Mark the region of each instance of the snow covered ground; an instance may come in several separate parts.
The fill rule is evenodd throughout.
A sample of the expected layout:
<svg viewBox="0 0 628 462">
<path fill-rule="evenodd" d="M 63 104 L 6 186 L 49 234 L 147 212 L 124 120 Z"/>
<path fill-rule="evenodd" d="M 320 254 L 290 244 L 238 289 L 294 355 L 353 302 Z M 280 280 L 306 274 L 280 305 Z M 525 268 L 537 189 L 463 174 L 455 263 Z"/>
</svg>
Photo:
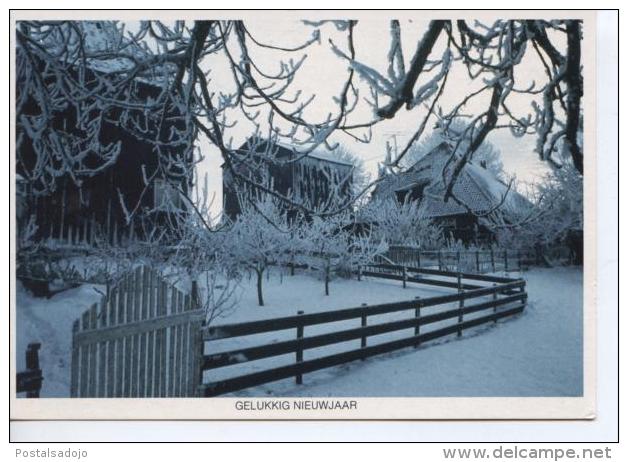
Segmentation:
<svg viewBox="0 0 628 462">
<path fill-rule="evenodd" d="M 304 375 L 304 384 L 297 386 L 293 380 L 284 380 L 237 392 L 242 396 L 577 396 L 582 394 L 582 271 L 577 268 L 533 269 L 522 274 L 528 282 L 529 303 L 522 316 L 468 332 L 459 340 L 451 336 L 415 349 L 409 349 Z M 257 306 L 254 280 L 245 279 L 238 297 L 238 308 L 214 322 L 222 324 L 293 315 L 302 310 L 307 313 L 410 299 L 417 296 L 427 297 L 451 292 L 447 289 L 411 285 L 405 291 L 397 281 L 374 280 L 362 281 L 338 279 L 331 283 L 331 295 L 325 298 L 323 282 L 310 275 L 280 276 L 279 269 L 273 269 L 269 280 L 264 280 L 265 307 Z M 48 300 L 33 298 L 18 282 L 17 303 L 17 369 L 24 368 L 24 351 L 29 342 L 42 341 L 41 360 L 44 377 L 42 396 L 55 397 L 69 396 L 71 323 L 99 297 L 93 286 L 86 285 L 57 295 Z M 206 353 L 293 338 L 294 332 L 286 331 L 206 343 Z M 292 354 L 211 371 L 205 374 L 205 381 L 215 380 L 294 361 Z M 358 340 L 305 352 L 305 359 L 354 348 Z M 355 319 L 326 325 L 305 328 L 307 335 L 357 326 Z M 369 344 L 408 336 L 408 331 L 369 338 Z M 407 318 L 409 313 L 383 315 L 386 320 Z"/>
<path fill-rule="evenodd" d="M 500 321 L 497 325 L 480 328 L 457 339 L 453 336 L 417 349 L 409 349 L 304 375 L 303 385 L 295 385 L 293 381 L 287 380 L 239 392 L 238 395 L 257 396 L 388 396 L 392 397 L 481 396 L 582 396 L 582 271 L 578 268 L 531 269 L 521 275 L 526 279 L 529 302 L 523 314 L 516 318 Z"/>
<path fill-rule="evenodd" d="M 520 274 L 527 281 L 528 305 L 521 316 L 466 331 L 460 340 L 450 336 L 429 343 L 417 350 L 412 348 L 304 375 L 304 384 L 297 386 L 291 378 L 234 393 L 241 396 L 580 396 L 582 392 L 582 273 L 580 268 L 557 267 L 550 269 L 536 269 Z M 376 279 L 366 283 L 353 280 L 337 280 L 332 283 L 330 297 L 323 296 L 323 283 L 300 275 L 293 277 L 285 276 L 281 285 L 273 278 L 265 283 L 266 307 L 257 307 L 254 283 L 245 284 L 238 311 L 216 323 L 221 324 L 273 317 L 294 315 L 300 309 L 311 312 L 408 299 L 416 296 L 427 297 L 451 292 L 447 289 L 411 285 L 404 291 L 399 282 Z M 222 351 L 294 338 L 293 330 L 207 343 L 206 353 Z M 210 371 L 205 374 L 205 381 L 211 381 L 293 362 L 293 354 Z M 303 354 L 305 360 L 357 347 L 360 342 L 354 341 L 307 351 Z M 306 328 L 306 335 L 345 328 L 357 327 L 357 319 L 338 323 Z M 369 344 L 408 336 L 408 330 L 369 338 Z M 377 321 L 407 318 L 409 313 L 381 315 Z M 440 327 L 435 323 L 423 332 Z M 519 273 L 510 273 L 514 277 L 520 277 Z"/>
<path fill-rule="evenodd" d="M 70 388 L 70 367 L 72 332 L 72 324 L 89 306 L 99 300 L 101 296 L 95 289 L 103 290 L 103 286 L 91 285 L 84 285 L 58 294 L 49 299 L 33 297 L 18 280 L 16 298 L 16 338 L 17 372 L 25 369 L 25 351 L 28 344 L 32 342 L 38 342 L 42 343 L 40 351 L 40 364 L 44 379 L 41 392 L 41 397 L 68 397 Z"/>
</svg>

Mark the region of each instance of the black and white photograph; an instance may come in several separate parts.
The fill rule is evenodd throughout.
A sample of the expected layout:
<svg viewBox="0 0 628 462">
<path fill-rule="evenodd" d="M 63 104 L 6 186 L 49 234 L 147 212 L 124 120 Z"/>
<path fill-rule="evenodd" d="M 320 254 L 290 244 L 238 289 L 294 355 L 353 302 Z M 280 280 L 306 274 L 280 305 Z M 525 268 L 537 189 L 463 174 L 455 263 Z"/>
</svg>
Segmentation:
<svg viewBox="0 0 628 462">
<path fill-rule="evenodd" d="M 595 261 L 591 204 L 584 205 L 595 184 L 584 180 L 595 164 L 591 81 L 594 23 L 584 11 L 549 15 L 450 11 L 444 18 L 421 11 L 326 15 L 305 11 L 169 13 L 109 12 L 103 15 L 64 11 L 17 12 L 13 32 L 13 207 L 15 304 L 12 308 L 15 408 L 57 402 L 45 417 L 62 416 L 74 401 L 53 401 L 60 398 L 119 398 L 102 405 L 117 410 L 139 398 L 196 398 L 168 402 L 174 413 L 178 401 L 212 419 L 212 403 L 227 403 L 236 419 L 288 409 L 336 418 L 363 416 L 363 398 L 505 398 L 525 409 L 529 398 L 560 398 L 545 409 L 559 416 L 592 418 L 593 364 L 585 337 L 595 315 L 587 275 Z M 409 403 L 401 413 L 370 403 L 368 418 L 425 417 Z M 514 407 L 477 414 L 499 418 Z M 583 406 L 579 413 L 566 403 L 573 398 Z"/>
</svg>

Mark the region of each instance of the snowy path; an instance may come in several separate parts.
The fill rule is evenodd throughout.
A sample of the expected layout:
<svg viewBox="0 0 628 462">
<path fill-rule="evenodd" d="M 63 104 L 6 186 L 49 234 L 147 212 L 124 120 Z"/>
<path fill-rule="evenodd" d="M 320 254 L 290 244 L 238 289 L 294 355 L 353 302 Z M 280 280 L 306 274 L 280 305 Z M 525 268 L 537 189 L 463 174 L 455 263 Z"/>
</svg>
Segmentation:
<svg viewBox="0 0 628 462">
<path fill-rule="evenodd" d="M 410 349 L 305 375 L 303 385 L 297 386 L 287 380 L 239 393 L 248 396 L 280 395 L 292 396 L 491 396 L 580 396 L 582 392 L 582 271 L 572 268 L 536 269 L 522 274 L 528 283 L 529 304 L 521 316 L 478 331 L 473 335 L 465 334 L 460 341 L 452 336 L 447 343 L 422 347 L 417 350 Z"/>
<path fill-rule="evenodd" d="M 100 299 L 100 295 L 94 290 L 97 285 L 86 285 L 60 293 L 49 299 L 35 298 L 18 283 L 17 288 L 16 327 L 17 333 L 16 338 L 17 368 L 18 372 L 25 367 L 25 360 L 24 353 L 28 344 L 32 342 L 39 342 L 43 344 L 40 350 L 40 362 L 44 379 L 41 392 L 41 397 L 68 397 L 69 393 L 72 332 L 72 324 L 90 305 Z"/>
</svg>

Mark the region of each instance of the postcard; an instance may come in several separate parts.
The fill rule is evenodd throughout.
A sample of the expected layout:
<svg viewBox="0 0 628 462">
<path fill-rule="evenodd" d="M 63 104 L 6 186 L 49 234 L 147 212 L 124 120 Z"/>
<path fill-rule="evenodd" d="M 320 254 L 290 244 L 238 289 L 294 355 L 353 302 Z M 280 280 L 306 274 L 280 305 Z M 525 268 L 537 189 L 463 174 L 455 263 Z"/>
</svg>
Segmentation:
<svg viewBox="0 0 628 462">
<path fill-rule="evenodd" d="M 12 11 L 12 250 L 12 418 L 19 420 L 74 419 L 352 419 L 594 419 L 596 354 L 595 11 L 24 11 Z"/>
</svg>

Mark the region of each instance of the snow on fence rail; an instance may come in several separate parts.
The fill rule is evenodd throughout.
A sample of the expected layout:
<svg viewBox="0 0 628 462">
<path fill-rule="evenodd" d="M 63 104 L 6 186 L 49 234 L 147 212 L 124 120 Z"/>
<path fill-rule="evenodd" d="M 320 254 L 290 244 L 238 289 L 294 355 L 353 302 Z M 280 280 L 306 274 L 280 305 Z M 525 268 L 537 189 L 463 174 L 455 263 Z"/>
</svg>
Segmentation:
<svg viewBox="0 0 628 462">
<path fill-rule="evenodd" d="M 377 271 L 363 271 L 362 275 L 407 281 L 407 275 L 394 274 L 400 271 L 435 275 L 454 278 L 457 282 L 422 278 L 412 278 L 412 282 L 458 288 L 457 293 L 407 301 L 344 309 L 233 324 L 204 327 L 203 338 L 211 346 L 212 341 L 291 329 L 295 330 L 296 335 L 294 339 L 203 355 L 201 368 L 203 372 L 281 355 L 294 354 L 295 362 L 289 364 L 202 384 L 200 394 L 207 397 L 224 394 L 283 379 L 294 377 L 297 383 L 301 383 L 303 374 L 361 359 L 413 346 L 451 334 L 462 335 L 463 330 L 523 312 L 527 298 L 524 280 L 408 268 L 391 265 L 377 265 Z M 303 354 L 305 350 L 336 344 L 352 340 L 360 340 L 360 348 L 303 361 Z M 306 327 L 352 319 L 360 321 L 360 327 L 334 331 L 305 337 Z M 411 336 L 368 346 L 369 337 L 398 331 L 413 328 Z M 369 317 L 390 313 L 405 312 L 411 312 L 411 317 L 368 325 Z M 463 282 L 464 278 L 494 283 L 488 287 Z M 466 306 L 464 301 L 488 296 L 492 298 Z M 426 314 L 421 312 L 429 307 L 440 307 L 445 310 Z M 465 316 L 492 309 L 489 314 L 465 319 Z M 441 323 L 433 330 L 421 333 L 421 327 Z M 458 307 L 447 310 L 446 305 L 457 301 Z M 443 326 L 442 321 L 450 323 Z"/>
<path fill-rule="evenodd" d="M 200 380 L 198 369 L 200 350 L 200 329 L 204 319 L 204 310 L 194 310 L 189 296 L 167 282 L 153 270 L 145 266 L 140 266 L 125 275 L 122 279 L 99 304 L 94 304 L 73 324 L 71 380 L 71 397 L 161 397 L 194 396 Z"/>
<path fill-rule="evenodd" d="M 190 297 L 168 283 L 154 271 L 142 265 L 129 273 L 97 304 L 92 305 L 73 325 L 71 388 L 71 397 L 149 397 L 214 396 L 292 377 L 301 384 L 303 374 L 412 346 L 453 334 L 460 336 L 464 330 L 520 313 L 524 309 L 527 298 L 524 280 L 492 276 L 380 264 L 359 269 L 359 277 L 368 276 L 458 289 L 456 293 L 414 300 L 350 308 L 233 324 L 204 326 L 204 311 L 193 309 Z M 203 383 L 203 372 L 294 353 L 294 363 L 253 372 L 249 370 L 234 377 Z M 295 329 L 295 338 L 205 354 L 217 340 L 246 337 Z M 361 347 L 304 361 L 303 353 L 307 350 L 336 344 L 359 339 Z M 342 328 L 306 336 L 306 328 L 347 320 L 358 320 L 360 327 Z M 410 328 L 413 335 L 368 345 L 370 337 L 397 332 Z M 410 317 L 370 323 L 374 316 L 410 312 Z M 428 313 L 424 312 L 429 307 L 438 309 Z M 431 326 L 432 330 L 421 330 L 425 326 Z M 474 304 L 464 304 L 468 300 L 474 300 Z"/>
</svg>

